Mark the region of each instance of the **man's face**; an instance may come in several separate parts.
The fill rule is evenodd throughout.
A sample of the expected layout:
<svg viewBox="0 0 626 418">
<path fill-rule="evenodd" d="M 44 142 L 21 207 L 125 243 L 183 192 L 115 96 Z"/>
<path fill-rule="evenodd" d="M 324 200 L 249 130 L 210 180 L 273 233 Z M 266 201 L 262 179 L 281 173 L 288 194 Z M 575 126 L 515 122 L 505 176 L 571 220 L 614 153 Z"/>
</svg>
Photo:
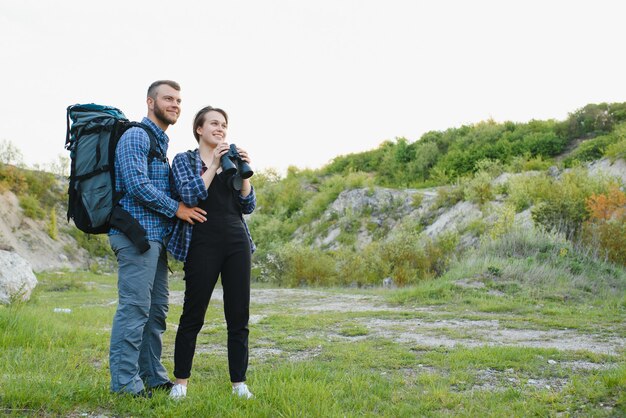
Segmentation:
<svg viewBox="0 0 626 418">
<path fill-rule="evenodd" d="M 180 92 L 168 85 L 162 84 L 157 88 L 156 99 L 153 99 L 152 110 L 156 119 L 166 126 L 175 124 L 180 114 L 180 105 L 181 103 Z"/>
</svg>

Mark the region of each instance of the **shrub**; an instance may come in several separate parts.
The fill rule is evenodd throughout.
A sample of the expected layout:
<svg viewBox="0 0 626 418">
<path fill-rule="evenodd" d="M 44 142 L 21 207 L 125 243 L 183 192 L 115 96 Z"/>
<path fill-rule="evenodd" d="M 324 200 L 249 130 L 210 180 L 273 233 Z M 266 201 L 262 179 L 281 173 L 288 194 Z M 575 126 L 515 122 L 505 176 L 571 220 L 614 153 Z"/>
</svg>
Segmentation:
<svg viewBox="0 0 626 418">
<path fill-rule="evenodd" d="M 515 209 L 513 205 L 509 204 L 506 204 L 497 209 L 496 213 L 497 215 L 497 219 L 491 227 L 489 231 L 489 238 L 493 240 L 497 239 L 504 235 L 508 233 L 513 229 L 515 216 Z"/>
<path fill-rule="evenodd" d="M 569 167 L 573 165 L 574 160 L 582 162 L 591 161 L 602 158 L 608 145 L 614 142 L 613 136 L 609 134 L 590 139 L 583 142 L 565 159 L 565 165 Z"/>
<path fill-rule="evenodd" d="M 56 209 L 53 207 L 50 211 L 48 226 L 48 234 L 53 240 L 57 240 L 58 238 L 58 229 L 57 224 Z"/>
<path fill-rule="evenodd" d="M 552 185 L 549 189 L 541 191 L 545 194 L 538 197 L 539 202 L 531 211 L 534 221 L 549 230 L 554 229 L 564 233 L 569 238 L 574 238 L 580 230 L 584 221 L 589 217 L 586 205 L 586 199 L 594 193 L 602 193 L 606 191 L 610 183 L 608 179 L 601 177 L 589 175 L 587 171 L 580 169 L 576 169 L 566 173 L 558 180 L 551 180 Z"/>
<path fill-rule="evenodd" d="M 104 257 L 113 258 L 114 254 L 110 247 L 107 236 L 103 234 L 93 235 L 87 234 L 72 226 L 65 231 L 76 240 L 79 246 L 85 249 L 91 256 L 98 257 Z"/>
<path fill-rule="evenodd" d="M 276 284 L 281 286 L 296 287 L 306 285 L 331 285 L 335 280 L 334 262 L 330 254 L 320 249 L 294 244 L 287 244 L 281 248 L 268 258 L 267 272 Z"/>
<path fill-rule="evenodd" d="M 613 161 L 619 158 L 626 158 L 626 123 L 622 123 L 616 127 L 612 134 L 614 141 L 606 147 L 604 154 L 607 157 L 611 158 Z"/>
<path fill-rule="evenodd" d="M 613 184 L 605 194 L 594 194 L 585 201 L 591 218 L 585 223 L 583 230 L 583 241 L 590 246 L 599 248 L 606 253 L 608 259 L 619 264 L 626 265 L 626 225 L 626 195 L 620 190 L 616 184 Z"/>
<path fill-rule="evenodd" d="M 411 202 L 411 206 L 414 208 L 419 208 L 423 202 L 424 196 L 422 193 L 416 193 L 412 195 Z"/>
<path fill-rule="evenodd" d="M 354 285 L 363 286 L 380 284 L 381 280 L 385 277 L 380 265 L 377 264 L 378 256 L 374 251 L 376 245 L 371 245 L 360 251 L 355 251 L 345 248 L 340 249 L 333 252 L 333 256 L 335 263 L 336 276 L 338 285 Z"/>
<path fill-rule="evenodd" d="M 464 199 L 465 191 L 463 185 L 459 184 L 455 185 L 447 186 L 440 187 L 437 191 L 437 196 L 435 200 L 433 209 L 445 207 L 451 207 Z"/>
<path fill-rule="evenodd" d="M 450 274 L 454 277 L 466 277 L 474 275 L 481 275 L 490 279 L 487 283 L 488 287 L 493 287 L 500 290 L 516 288 L 524 292 L 529 299 L 566 300 L 578 300 L 588 302 L 591 296 L 599 298 L 624 294 L 626 290 L 626 276 L 622 268 L 598 258 L 586 248 L 567 240 L 564 234 L 536 228 L 514 227 L 507 233 L 494 240 L 484 240 L 476 251 L 470 251 L 468 255 L 452 266 Z"/>
<path fill-rule="evenodd" d="M 464 193 L 465 199 L 478 204 L 481 206 L 490 201 L 495 197 L 491 183 L 493 177 L 486 171 L 478 171 L 468 182 Z"/>
<path fill-rule="evenodd" d="M 38 200 L 34 197 L 29 195 L 23 195 L 19 197 L 19 201 L 20 205 L 24 212 L 24 215 L 30 218 L 35 219 L 43 219 L 46 214 L 44 210 L 40 205 Z"/>
<path fill-rule="evenodd" d="M 530 207 L 534 204 L 541 200 L 550 193 L 550 191 L 553 186 L 553 180 L 544 174 L 534 175 L 525 174 L 512 177 L 509 181 L 507 203 L 512 204 L 516 212 L 522 211 Z"/>
<path fill-rule="evenodd" d="M 541 155 L 536 156 L 532 157 L 530 153 L 526 152 L 525 154 L 514 156 L 508 164 L 508 171 L 518 173 L 535 170 L 539 171 L 547 169 L 551 165 L 550 161 L 544 160 Z"/>
<path fill-rule="evenodd" d="M 377 265 L 381 266 L 380 277 L 391 276 L 396 284 L 401 286 L 415 283 L 420 280 L 436 277 L 443 273 L 449 264 L 452 255 L 459 241 L 458 233 L 444 233 L 433 239 L 418 233 L 418 231 L 407 228 L 388 240 L 379 244 L 373 243 L 369 249 L 370 253 L 378 254 Z"/>
</svg>

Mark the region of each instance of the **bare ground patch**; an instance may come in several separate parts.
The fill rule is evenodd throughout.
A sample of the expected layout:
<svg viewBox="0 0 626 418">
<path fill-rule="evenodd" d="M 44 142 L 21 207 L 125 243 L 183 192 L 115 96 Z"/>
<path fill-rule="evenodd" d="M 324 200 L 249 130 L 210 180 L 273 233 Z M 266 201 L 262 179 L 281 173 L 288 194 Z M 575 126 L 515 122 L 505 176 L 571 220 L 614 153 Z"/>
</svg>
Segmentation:
<svg viewBox="0 0 626 418">
<path fill-rule="evenodd" d="M 326 331 L 325 340 L 356 340 L 373 337 L 389 339 L 397 342 L 432 347 L 477 346 L 517 346 L 543 348 L 551 348 L 559 350 L 582 350 L 600 354 L 615 355 L 626 349 L 626 339 L 616 335 L 603 335 L 583 333 L 574 330 L 552 329 L 509 329 L 491 315 L 485 315 L 486 319 L 469 320 L 465 319 L 442 319 L 442 315 L 447 314 L 443 308 L 424 307 L 418 309 L 388 305 L 382 297 L 374 295 L 348 294 L 310 289 L 252 289 L 251 298 L 251 326 L 259 322 L 267 315 L 278 312 L 304 315 L 316 312 L 412 312 L 419 311 L 423 319 L 397 319 L 363 318 L 351 319 L 367 329 L 367 334 L 350 337 L 339 334 L 335 328 Z M 171 292 L 170 303 L 182 304 L 183 292 Z M 222 303 L 222 289 L 215 289 L 211 303 Z M 271 350 L 267 349 L 262 357 L 277 355 L 277 347 Z"/>
</svg>

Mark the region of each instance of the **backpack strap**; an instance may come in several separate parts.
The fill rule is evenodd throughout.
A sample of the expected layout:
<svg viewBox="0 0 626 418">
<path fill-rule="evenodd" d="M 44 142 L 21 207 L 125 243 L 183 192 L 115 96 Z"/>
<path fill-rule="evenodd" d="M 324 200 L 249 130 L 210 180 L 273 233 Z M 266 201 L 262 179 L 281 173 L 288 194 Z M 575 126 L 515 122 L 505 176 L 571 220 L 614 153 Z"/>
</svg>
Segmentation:
<svg viewBox="0 0 626 418">
<path fill-rule="evenodd" d="M 167 161 L 167 158 L 160 145 L 153 131 L 146 125 L 142 123 L 138 122 L 130 122 L 127 124 L 128 128 L 137 127 L 145 130 L 148 135 L 150 143 L 150 147 L 148 155 L 148 162 L 152 161 L 153 159 L 157 159 L 162 162 Z"/>
</svg>

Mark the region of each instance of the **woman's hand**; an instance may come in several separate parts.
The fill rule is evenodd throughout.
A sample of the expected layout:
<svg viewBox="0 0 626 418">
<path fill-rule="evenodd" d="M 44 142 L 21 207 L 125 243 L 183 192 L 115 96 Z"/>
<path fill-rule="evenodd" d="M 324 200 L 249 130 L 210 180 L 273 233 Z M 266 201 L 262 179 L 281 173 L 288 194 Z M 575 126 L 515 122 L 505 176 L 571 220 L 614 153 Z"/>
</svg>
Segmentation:
<svg viewBox="0 0 626 418">
<path fill-rule="evenodd" d="M 225 142 L 221 142 L 223 143 L 218 144 L 213 151 L 213 157 L 210 165 L 214 167 L 215 167 L 216 170 L 220 167 L 220 163 L 221 157 L 227 153 L 228 153 L 229 149 L 229 144 Z"/>
<path fill-rule="evenodd" d="M 237 146 L 237 150 L 242 160 L 244 160 L 246 163 L 251 164 L 251 160 L 246 150 L 243 149 Z"/>
</svg>

